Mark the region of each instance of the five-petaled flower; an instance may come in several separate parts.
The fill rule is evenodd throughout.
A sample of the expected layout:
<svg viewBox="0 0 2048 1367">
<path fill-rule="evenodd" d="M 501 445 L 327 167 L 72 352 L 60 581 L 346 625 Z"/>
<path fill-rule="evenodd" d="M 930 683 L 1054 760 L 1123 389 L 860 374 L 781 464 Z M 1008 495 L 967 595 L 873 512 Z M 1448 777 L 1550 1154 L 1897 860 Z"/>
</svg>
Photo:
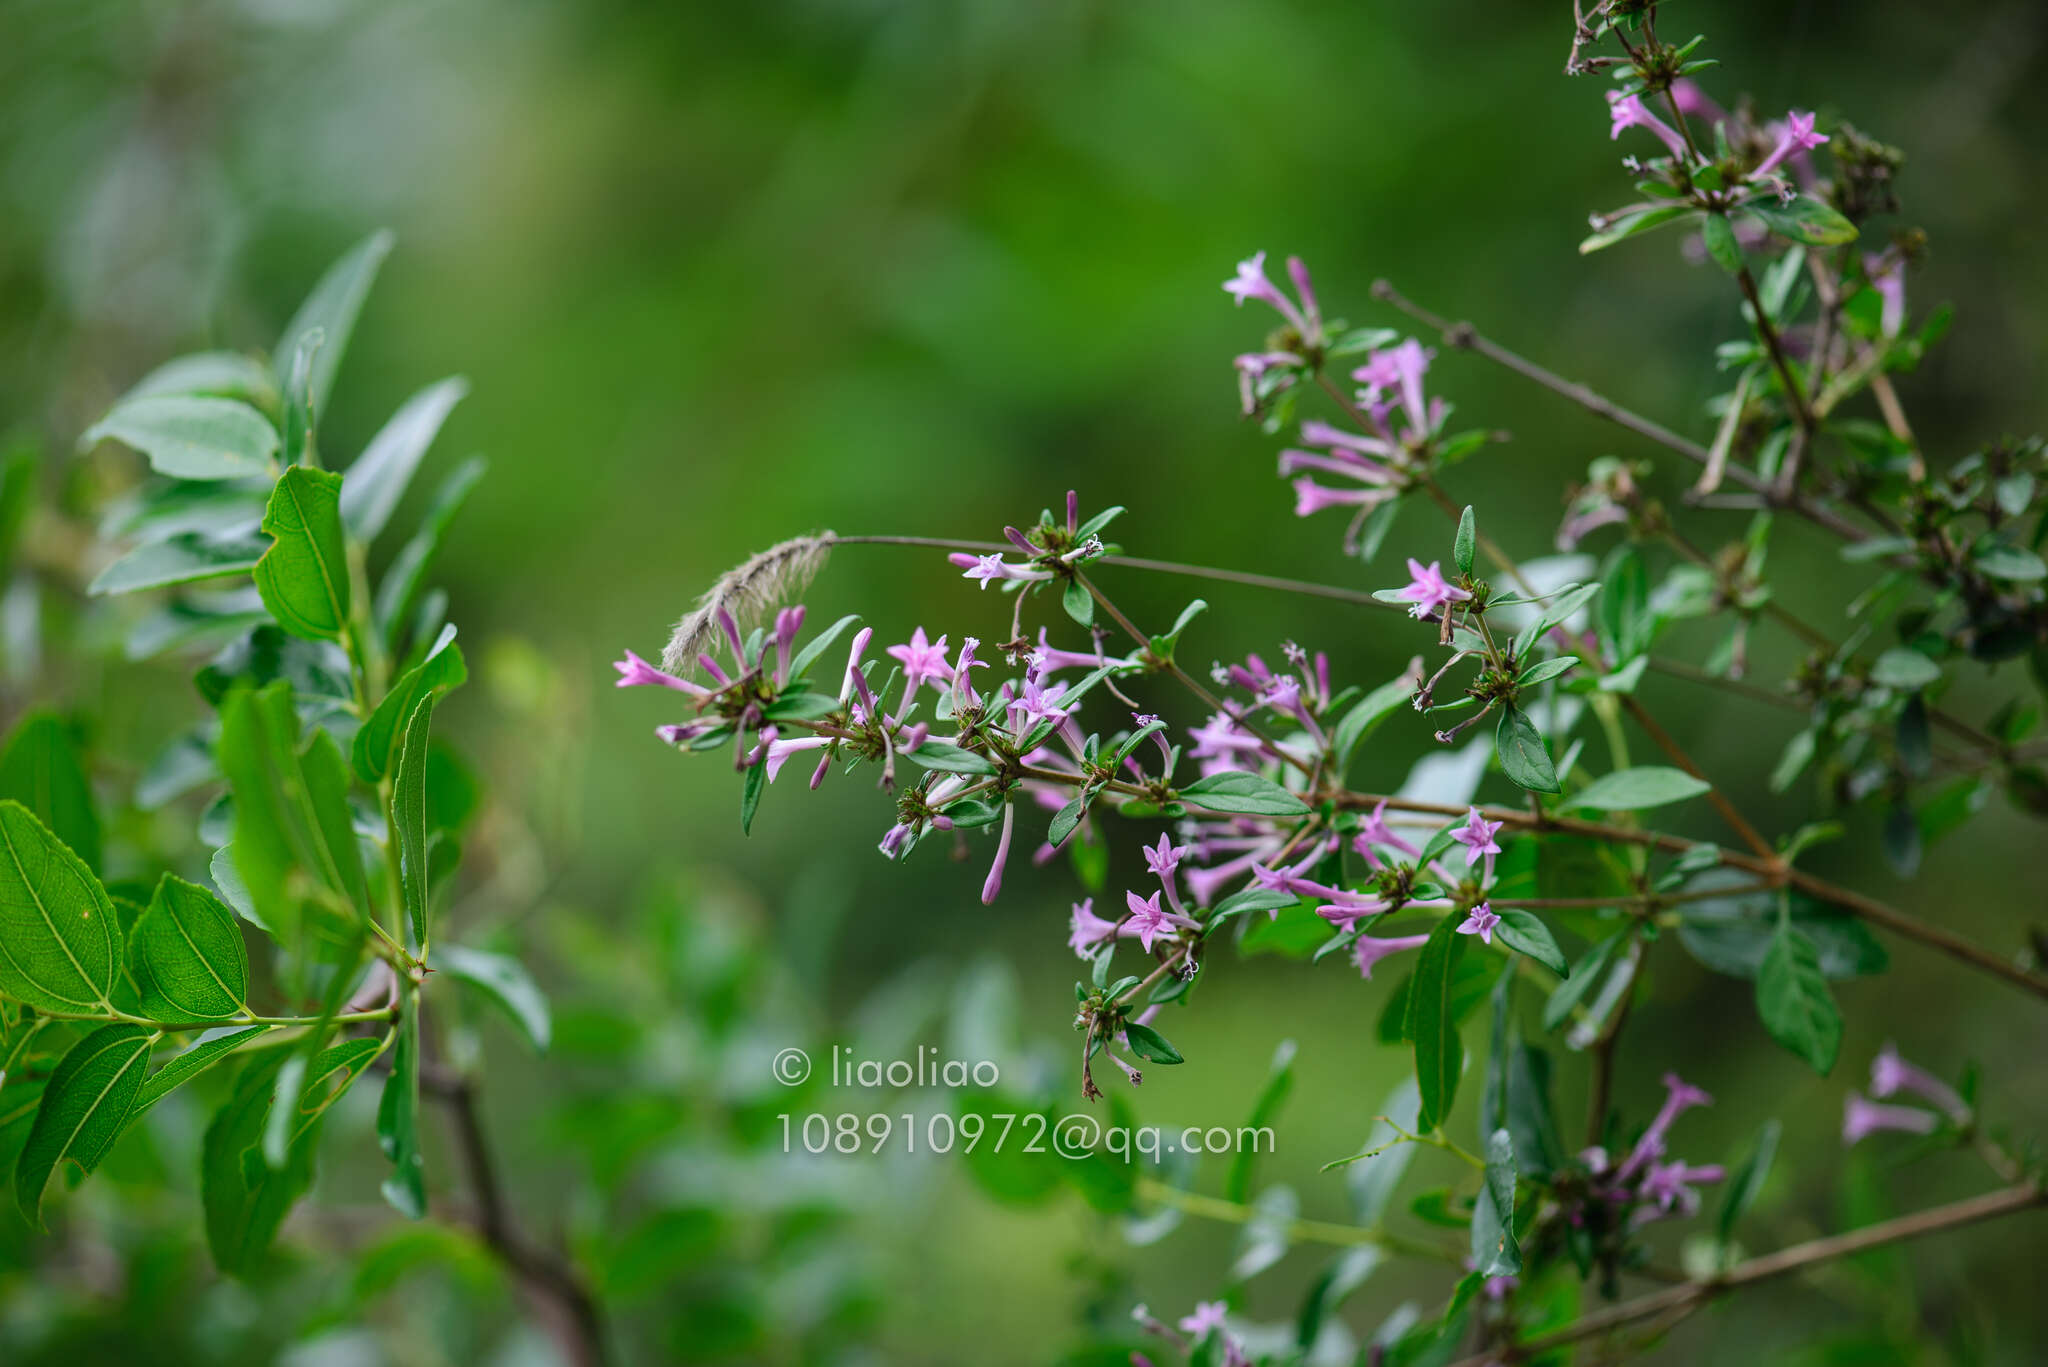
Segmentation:
<svg viewBox="0 0 2048 1367">
<path fill-rule="evenodd" d="M 1466 847 L 1468 868 L 1479 863 L 1482 856 L 1494 856 L 1502 852 L 1495 838 L 1505 823 L 1485 821 L 1476 806 L 1469 809 L 1466 825 L 1451 832 L 1450 839 Z"/>
<path fill-rule="evenodd" d="M 1450 584 L 1441 572 L 1440 563 L 1433 561 L 1426 567 L 1411 557 L 1407 563 L 1412 582 L 1397 591 L 1397 597 L 1412 604 L 1411 615 L 1421 620 L 1452 602 L 1467 601 L 1471 596 L 1468 591 Z"/>
<path fill-rule="evenodd" d="M 1815 131 L 1816 117 L 1813 113 L 1794 110 L 1788 112 L 1779 134 L 1779 140 L 1771 152 L 1751 173 L 1753 178 L 1761 178 L 1769 175 L 1787 158 L 1798 153 L 1803 153 L 1829 141 L 1828 137 Z"/>
<path fill-rule="evenodd" d="M 1178 1320 L 1178 1328 L 1198 1340 L 1215 1330 L 1219 1330 L 1224 1327 L 1227 1310 L 1226 1304 L 1221 1301 L 1198 1302 L 1192 1313 Z"/>
<path fill-rule="evenodd" d="M 1465 921 L 1457 927 L 1457 934 L 1477 934 L 1483 942 L 1490 945 L 1492 932 L 1500 923 L 1501 918 L 1486 903 L 1482 902 L 1473 906 Z"/>
<path fill-rule="evenodd" d="M 1199 929 L 1198 923 L 1188 917 L 1165 911 L 1161 905 L 1161 892 L 1155 892 L 1148 898 L 1139 898 L 1135 892 L 1126 892 L 1127 906 L 1130 913 L 1129 925 L 1135 932 L 1146 952 L 1151 953 L 1155 938 L 1170 938 L 1176 931 Z"/>
<path fill-rule="evenodd" d="M 903 669 L 906 703 L 927 680 L 943 685 L 951 683 L 953 675 L 947 660 L 947 636 L 942 634 L 934 641 L 929 641 L 923 626 L 915 629 L 909 642 L 887 648 L 886 654 L 900 663 Z"/>
<path fill-rule="evenodd" d="M 1637 95 L 1610 90 L 1605 97 L 1609 100 L 1611 120 L 1610 140 L 1618 139 L 1623 130 L 1630 127 L 1641 127 L 1655 134 L 1665 145 L 1673 157 L 1683 160 L 1686 155 L 1686 145 L 1682 136 L 1648 109 Z"/>
</svg>

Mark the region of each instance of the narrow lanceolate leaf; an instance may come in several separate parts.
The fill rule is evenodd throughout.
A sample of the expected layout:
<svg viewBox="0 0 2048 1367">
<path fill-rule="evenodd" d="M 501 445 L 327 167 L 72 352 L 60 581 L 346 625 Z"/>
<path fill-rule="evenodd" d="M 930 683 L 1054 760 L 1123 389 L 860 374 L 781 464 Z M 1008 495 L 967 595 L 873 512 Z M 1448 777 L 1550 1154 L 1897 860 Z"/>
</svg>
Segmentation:
<svg viewBox="0 0 2048 1367">
<path fill-rule="evenodd" d="M 1787 921 L 1782 922 L 1758 973 L 1757 1000 L 1759 1015 L 1772 1037 L 1823 1075 L 1831 1070 L 1840 1046 L 1842 1023 L 1811 941 Z"/>
<path fill-rule="evenodd" d="M 169 1093 L 227 1057 L 231 1053 L 278 1028 L 266 1025 L 256 1025 L 238 1029 L 226 1029 L 209 1033 L 198 1042 L 173 1058 L 146 1080 L 138 1094 L 131 1112 L 131 1120 L 139 1118 Z"/>
<path fill-rule="evenodd" d="M 1441 918 L 1420 951 L 1410 987 L 1408 1026 L 1414 1042 L 1414 1055 L 1421 1102 L 1418 1123 L 1423 1133 L 1436 1129 L 1449 1114 L 1455 1098 L 1463 1062 L 1463 1049 L 1451 1008 L 1450 991 L 1455 967 L 1466 943 L 1456 932 L 1457 917 Z"/>
<path fill-rule="evenodd" d="M 243 1067 L 229 1101 L 216 1113 L 205 1134 L 202 1150 L 200 1186 L 209 1248 L 218 1267 L 229 1275 L 245 1276 L 261 1264 L 289 1208 L 312 1183 L 314 1149 L 312 1143 L 294 1146 L 282 1171 L 265 1164 L 259 1148 L 285 1052 L 273 1050 L 270 1057 L 255 1058 Z"/>
<path fill-rule="evenodd" d="M 428 923 L 429 872 L 428 861 L 427 762 L 431 717 L 438 695 L 430 692 L 419 701 L 405 726 L 395 767 L 391 804 L 397 835 L 402 900 L 418 946 L 429 944 Z"/>
<path fill-rule="evenodd" d="M 444 693 L 467 681 L 466 665 L 460 649 L 455 645 L 456 628 L 452 624 L 445 626 L 425 659 L 396 682 L 357 732 L 352 747 L 352 761 L 356 772 L 366 783 L 378 784 L 390 770 L 405 726 L 424 696 Z"/>
<path fill-rule="evenodd" d="M 92 869 L 99 869 L 101 857 L 101 830 L 88 781 L 65 724 L 48 712 L 35 712 L 21 720 L 0 759 L 0 799 L 12 799 L 24 805 Z"/>
<path fill-rule="evenodd" d="M 18 801 L 0 801 L 0 994 L 52 1013 L 111 1015 L 114 985 L 123 960 L 123 938 L 110 898 L 84 862 Z"/>
<path fill-rule="evenodd" d="M 1470 574 L 1474 565 L 1476 540 L 1475 510 L 1468 504 L 1461 514 L 1454 541 L 1454 563 L 1461 574 Z"/>
<path fill-rule="evenodd" d="M 123 401 L 83 435 L 80 442 L 87 447 L 103 439 L 114 439 L 143 453 L 157 472 L 181 480 L 226 480 L 274 473 L 280 438 L 268 419 L 247 404 L 228 398 L 163 395 Z"/>
<path fill-rule="evenodd" d="M 287 326 L 272 356 L 279 386 L 289 383 L 291 368 L 307 334 L 317 331 L 322 335 L 305 385 L 314 413 L 324 413 L 333 383 L 365 298 L 394 240 L 390 231 L 380 231 L 359 242 L 330 267 Z"/>
<path fill-rule="evenodd" d="M 198 582 L 251 573 L 268 549 L 261 538 L 239 536 L 217 539 L 195 534 L 181 534 L 140 546 L 102 570 L 87 587 L 90 595 L 122 593 Z"/>
<path fill-rule="evenodd" d="M 235 916 L 206 889 L 166 874 L 133 929 L 130 955 L 145 1014 L 157 1020 L 179 1023 L 225 1019 L 245 1011 L 248 980 L 246 949 Z"/>
<path fill-rule="evenodd" d="M 419 529 L 393 559 L 379 583 L 373 605 L 373 621 L 379 636 L 395 649 L 440 544 L 470 492 L 488 468 L 480 457 L 469 457 L 441 483 Z"/>
<path fill-rule="evenodd" d="M 435 947 L 435 964 L 442 972 L 473 987 L 504 1012 L 514 1022 L 536 1050 L 545 1054 L 551 1042 L 551 1013 L 547 1000 L 522 963 L 513 957 L 450 943 Z"/>
<path fill-rule="evenodd" d="M 347 622 L 350 606 L 350 586 L 340 508 L 342 477 L 326 471 L 296 465 L 285 472 L 273 492 L 260 528 L 275 539 L 255 568 L 255 580 L 265 605 L 287 631 L 310 640 L 338 639 Z"/>
<path fill-rule="evenodd" d="M 1506 704 L 1496 732 L 1496 746 L 1503 770 L 1511 780 L 1527 790 L 1543 793 L 1559 792 L 1561 785 L 1540 733 L 1525 712 L 1511 704 Z"/>
<path fill-rule="evenodd" d="M 1631 811 L 1652 808 L 1711 792 L 1711 785 L 1679 769 L 1657 766 L 1638 766 L 1602 776 L 1569 799 L 1569 805 L 1583 809 L 1607 811 Z"/>
<path fill-rule="evenodd" d="M 1521 1258 L 1514 1229 L 1515 1195 L 1517 1173 L 1512 1138 L 1507 1128 L 1494 1129 L 1487 1141 L 1485 1176 L 1472 1219 L 1470 1248 L 1473 1266 L 1485 1276 L 1518 1275 L 1521 1269 Z"/>
<path fill-rule="evenodd" d="M 1500 908 L 1496 914 L 1501 918 L 1493 933 L 1507 946 L 1540 962 L 1561 977 L 1569 976 L 1569 964 L 1545 923 L 1533 913 L 1519 908 Z"/>
<path fill-rule="evenodd" d="M 466 379 L 449 378 L 427 387 L 406 401 L 349 467 L 340 507 L 349 534 L 362 543 L 370 543 L 384 530 L 424 456 L 454 405 L 468 392 Z"/>
<path fill-rule="evenodd" d="M 43 1094 L 41 1104 L 16 1169 L 15 1191 L 19 1207 L 32 1223 L 39 1223 L 44 1192 L 59 1164 L 68 1160 L 89 1176 L 122 1131 L 146 1075 L 148 1055 L 158 1035 L 140 1025 L 116 1024 L 100 1027 L 81 1039 L 60 1061 Z"/>
<path fill-rule="evenodd" d="M 380 1187 L 388 1203 L 411 1220 L 424 1219 L 427 1210 L 423 1160 L 419 1142 L 419 1069 L 417 1011 L 408 1011 L 399 1031 L 393 1054 L 391 1071 L 380 1099 L 377 1122 L 380 1147 L 395 1169 Z"/>
</svg>

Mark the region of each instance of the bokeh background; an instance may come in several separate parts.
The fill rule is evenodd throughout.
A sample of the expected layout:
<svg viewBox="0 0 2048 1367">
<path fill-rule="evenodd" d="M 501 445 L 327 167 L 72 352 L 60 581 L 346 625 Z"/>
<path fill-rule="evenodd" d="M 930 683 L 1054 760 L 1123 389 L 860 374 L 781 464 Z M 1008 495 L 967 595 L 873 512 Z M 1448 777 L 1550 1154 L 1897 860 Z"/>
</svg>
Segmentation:
<svg viewBox="0 0 2048 1367">
<path fill-rule="evenodd" d="M 816 1179 L 848 1210 L 827 1253 L 760 1167 L 720 1168 L 699 1096 L 771 1107 L 760 1079 L 705 1048 L 704 964 L 742 953 L 764 1013 L 748 1044 L 927 1040 L 989 1051 L 1068 1090 L 1066 870 L 1017 871 L 996 908 L 975 901 L 986 852 L 895 867 L 872 855 L 888 813 L 863 781 L 777 786 L 744 840 L 731 773 L 656 744 L 661 699 L 607 687 L 621 647 L 654 653 L 673 619 L 718 572 L 772 541 L 809 529 L 986 537 L 1079 487 L 1085 506 L 1129 505 L 1118 533 L 1134 553 L 1376 588 L 1394 572 L 1342 558 L 1333 523 L 1295 521 L 1264 435 L 1238 420 L 1228 358 L 1262 333 L 1216 286 L 1254 248 L 1309 258 L 1329 312 L 1390 324 L 1365 296 L 1375 277 L 1687 432 L 1703 433 L 1713 344 L 1740 326 L 1726 281 L 1660 236 L 1581 260 L 1585 214 L 1628 198 L 1596 82 L 1563 78 L 1568 6 L 1287 0 L 764 0 L 750 5 L 336 0 L 157 3 L 7 0 L 0 27 L 0 429 L 43 450 L 56 498 L 83 498 L 71 443 L 115 394 L 174 350 L 265 346 L 320 268 L 362 233 L 388 224 L 400 242 L 356 335 L 321 442 L 339 462 L 415 387 L 458 372 L 474 386 L 436 445 L 435 468 L 482 451 L 492 468 L 441 565 L 481 681 L 443 712 L 488 776 L 497 834 L 491 880 L 457 910 L 522 935 L 542 979 L 567 991 L 557 1053 L 539 1063 L 509 1051 L 491 1083 L 512 1182 L 538 1224 L 604 1243 L 560 1173 L 582 1162 L 652 1163 L 677 1190 L 716 1191 L 735 1238 L 712 1273 L 683 1253 L 647 1262 L 637 1299 L 683 1317 L 631 1344 L 647 1361 L 715 1358 L 755 1323 L 788 1328 L 774 1355 L 823 1357 L 858 1339 L 888 1362 L 1049 1362 L 1134 1296 L 1175 1312 L 1221 1283 L 1236 1231 L 1195 1225 L 1137 1251 L 1075 1199 L 1022 1211 L 995 1204 L 942 1162 L 836 1163 Z M 1837 113 L 1906 150 L 1906 218 L 1932 235 L 1913 303 L 1953 303 L 1957 328 L 1903 392 L 1928 449 L 1949 455 L 2038 421 L 2048 283 L 2047 14 L 2030 3 L 1673 3 L 1664 26 L 1707 32 L 1715 94 Z M 1996 1109 L 2022 1129 L 2045 1116 L 2037 1020 L 1945 963 L 1898 945 L 1893 976 L 1840 985 L 1850 1030 L 1836 1078 L 1819 1083 L 1760 1034 L 1743 987 L 1667 955 L 1621 1056 L 1620 1100 L 1643 1110 L 1673 1066 L 1720 1098 L 1686 1123 L 1689 1157 L 1735 1156 L 1768 1113 L 1788 1135 L 1751 1239 L 1764 1246 L 1973 1188 L 1960 1159 L 1895 1171 L 1835 1144 L 1841 1094 L 1885 1037 L 1945 1072 L 1976 1060 Z M 320 1312 L 211 1282 L 199 1253 L 107 1196 L 80 1195 L 111 1241 L 15 1242 L 0 1284 L 0 1338 L 10 1360 L 97 1359 L 147 1344 L 190 1360 L 259 1360 L 295 1338 L 307 1362 L 544 1360 L 541 1340 L 487 1322 L 449 1342 L 446 1291 L 409 1301 L 401 1271 Z M 1153 1072 L 1136 1108 L 1154 1123 L 1238 1123 L 1280 1038 L 1301 1040 L 1295 1088 L 1266 1177 L 1295 1184 L 1305 1214 L 1343 1218 L 1342 1178 L 1317 1167 L 1356 1147 L 1407 1060 L 1370 1039 L 1384 991 L 1337 965 L 1226 956 L 1173 1035 L 1191 1066 Z M 1665 1349 L 1671 1362 L 1775 1361 L 1843 1325 L 1924 1327 L 1926 1361 L 2038 1361 L 2040 1222 L 1979 1231 L 1698 1318 Z M 1565 483 L 1601 453 L 1647 454 L 1623 434 L 1457 354 L 1431 374 L 1467 420 L 1515 434 L 1451 479 L 1516 554 L 1547 551 Z M 1111 587 L 1140 621 L 1163 622 L 1197 591 L 1213 605 L 1183 646 L 1198 661 L 1299 640 L 1329 651 L 1340 677 L 1377 684 L 1420 645 L 1392 617 L 1130 573 Z M 2038 823 L 1994 807 L 1895 892 L 1907 909 L 2005 947 L 2040 904 Z M 843 547 L 810 594 L 814 622 L 858 610 L 881 632 L 1000 633 L 1005 612 L 924 551 Z M 10 614 L 7 700 L 115 709 L 103 748 L 137 766 L 152 727 L 199 712 L 180 665 L 129 669 L 42 657 Z M 1654 680 L 1647 698 L 1772 830 L 1826 813 L 1810 790 L 1763 791 L 1793 715 Z M 1774 552 L 1780 592 L 1810 619 L 1838 623 L 1860 575 L 1796 528 Z M 561 1099 L 606 1051 L 629 999 L 663 1060 L 630 1105 L 593 1092 L 579 1121 Z M 608 993 L 622 938 L 683 918 L 664 977 Z M 1250 1291 L 1252 1317 L 1284 1320 L 1319 1264 L 1299 1252 Z M 1346 1312 L 1362 1333 L 1439 1279 L 1384 1271 Z M 1417 728 L 1386 727 L 1357 773 L 1393 785 L 1425 749 Z M 1889 883 L 1862 819 L 1819 862 L 1852 883 Z M 1405 512 L 1383 555 L 1446 552 L 1449 531 L 1421 506 Z M 87 639 L 116 640 L 125 608 L 57 603 Z M 1129 834 L 1113 845 L 1111 888 L 1142 872 Z M 1740 536 L 1741 514 L 1701 518 L 1701 540 Z M 187 1167 L 159 1217 L 191 1218 Z M 1794 658 L 1761 637 L 1759 678 Z M 2013 686 L 1984 680 L 1965 699 L 1992 705 Z M 1562 1113 L 1583 1105 L 1568 1064 Z"/>
</svg>

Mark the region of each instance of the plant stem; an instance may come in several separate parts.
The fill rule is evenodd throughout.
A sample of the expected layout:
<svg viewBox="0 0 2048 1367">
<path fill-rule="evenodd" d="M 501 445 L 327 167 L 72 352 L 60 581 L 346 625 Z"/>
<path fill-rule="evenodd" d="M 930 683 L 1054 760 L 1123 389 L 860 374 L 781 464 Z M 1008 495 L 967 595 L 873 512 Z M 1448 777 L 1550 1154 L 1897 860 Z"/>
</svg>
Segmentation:
<svg viewBox="0 0 2048 1367">
<path fill-rule="evenodd" d="M 1286 1229 L 1292 1241 L 1318 1243 L 1342 1247 L 1375 1246 L 1391 1252 L 1434 1259 L 1461 1267 L 1465 1256 L 1457 1250 L 1425 1240 L 1414 1239 L 1379 1228 L 1301 1219 L 1288 1220 Z M 1235 1224 L 1246 1224 L 1258 1214 L 1245 1204 L 1182 1190 L 1153 1177 L 1141 1177 L 1138 1181 L 1139 1194 L 1189 1214 Z"/>
<path fill-rule="evenodd" d="M 2028 1182 L 1847 1232 L 1813 1240 L 1742 1262 L 1715 1277 L 1674 1286 L 1596 1312 L 1562 1328 L 1460 1360 L 1454 1367 L 1486 1367 L 1490 1364 L 1521 1361 L 1629 1324 L 1695 1308 L 1720 1294 L 1874 1248 L 2039 1207 L 2048 1197 L 2038 1183 Z"/>
</svg>

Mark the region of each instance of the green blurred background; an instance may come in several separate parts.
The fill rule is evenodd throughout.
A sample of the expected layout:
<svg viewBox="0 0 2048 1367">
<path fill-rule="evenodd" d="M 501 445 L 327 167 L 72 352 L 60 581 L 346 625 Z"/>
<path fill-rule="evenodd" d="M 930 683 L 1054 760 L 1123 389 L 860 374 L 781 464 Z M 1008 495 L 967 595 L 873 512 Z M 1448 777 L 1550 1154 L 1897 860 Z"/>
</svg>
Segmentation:
<svg viewBox="0 0 2048 1367">
<path fill-rule="evenodd" d="M 890 1003 L 936 1003 L 925 1037 L 972 1041 L 1001 1024 L 945 1004 L 1006 998 L 1024 1036 L 1067 1055 L 1066 870 L 1016 871 L 996 908 L 976 903 L 985 854 L 892 867 L 871 852 L 889 816 L 864 780 L 777 785 L 745 841 L 727 766 L 658 746 L 661 699 L 608 690 L 621 647 L 655 653 L 671 621 L 718 572 L 772 541 L 810 529 L 988 537 L 1078 486 L 1085 506 L 1130 505 L 1117 531 L 1132 552 L 1377 588 L 1395 572 L 1342 558 L 1333 521 L 1296 522 L 1265 436 L 1237 419 L 1229 356 L 1256 343 L 1266 320 L 1234 312 L 1217 284 L 1253 249 L 1308 257 L 1329 311 L 1374 324 L 1373 278 L 1699 436 L 1714 344 L 1740 327 L 1726 282 L 1658 236 L 1582 261 L 1584 216 L 1629 197 L 1596 82 L 1561 77 L 1570 24 L 1565 4 L 781 0 L 739 6 L 321 0 L 194 4 L 8 0 L 0 22 L 0 427 L 48 447 L 52 488 L 66 489 L 69 444 L 115 394 L 174 350 L 264 345 L 324 264 L 380 224 L 400 239 L 351 349 L 321 444 L 339 462 L 415 387 L 455 372 L 474 384 L 435 448 L 437 469 L 479 450 L 493 469 L 453 536 L 441 574 L 486 680 L 446 711 L 487 774 L 507 835 L 491 889 L 515 888 L 564 954 L 621 928 L 648 886 L 680 870 L 765 946 L 802 1042 L 879 1034 Z M 1933 237 L 1913 305 L 1954 304 L 1957 328 L 1904 393 L 1922 439 L 1945 455 L 2037 421 L 2048 261 L 2043 9 L 2033 4 L 1671 4 L 1663 27 L 1708 33 L 1712 92 L 1836 113 L 1907 151 L 1906 217 Z M 1841 985 L 1850 1031 L 1837 1077 L 1820 1084 L 1761 1036 L 1742 986 L 1669 956 L 1623 1048 L 1620 1099 L 1640 1113 L 1675 1066 L 1721 1100 L 1688 1122 L 1683 1150 L 1698 1161 L 1736 1154 L 1763 1114 L 1782 1113 L 1789 1137 L 1754 1239 L 1784 1243 L 1849 1218 L 1835 1133 L 1841 1094 L 1884 1038 L 1945 1072 L 1976 1059 L 2003 1114 L 2037 1125 L 2048 1100 L 2028 1010 L 1906 946 L 1891 977 Z M 1076 1202 L 1022 1213 L 993 1206 L 948 1166 L 918 1161 L 841 1177 L 870 1196 L 853 1255 L 880 1305 L 866 1325 L 886 1361 L 1051 1361 L 1126 1267 L 1138 1297 L 1175 1313 L 1220 1284 L 1233 1231 L 1190 1226 L 1162 1247 L 1132 1251 Z M 1238 1123 L 1280 1037 L 1304 1042 L 1271 1176 L 1297 1185 L 1305 1214 L 1343 1217 L 1342 1179 L 1315 1170 L 1356 1146 L 1406 1058 L 1369 1040 L 1386 984 L 1361 985 L 1344 967 L 1225 956 L 1173 1035 L 1192 1065 L 1148 1078 L 1138 1113 L 1155 1123 Z M 1648 452 L 1541 392 L 1456 354 L 1431 373 L 1466 421 L 1515 433 L 1450 481 L 1517 555 L 1547 552 L 1566 484 L 1597 454 Z M 1888 1305 L 1965 1360 L 2038 1361 L 2040 1229 L 2015 1224 L 1916 1249 L 1919 1294 Z M 1379 683 L 1422 644 L 1392 617 L 1130 573 L 1110 588 L 1141 622 L 1164 622 L 1196 591 L 1213 605 L 1183 649 L 1203 662 L 1295 639 L 1330 652 L 1340 679 Z M 1931 855 L 1900 904 L 2001 947 L 2039 904 L 2039 827 L 1999 807 Z M 1000 636 L 1006 611 L 924 551 L 843 547 L 809 596 L 815 623 L 858 610 L 890 640 L 912 627 Z M 1662 680 L 1646 696 L 1770 830 L 1825 812 L 1810 790 L 1762 790 L 1795 717 Z M 1772 1290 L 1679 1331 L 1671 1361 L 1752 1363 L 1868 1313 L 1867 1291 L 1843 1284 Z M 109 754 L 198 709 L 179 666 L 125 672 L 15 655 L 9 699 L 132 706 L 106 725 Z M 544 1115 L 559 1064 L 517 1062 L 497 1104 L 523 1199 L 562 1218 Z M 1809 619 L 1837 623 L 1861 577 L 1796 528 L 1775 549 L 1779 590 Z M 9 1290 L 9 1316 L 116 1317 L 116 1294 L 33 1262 Z M 1858 1163 L 1866 1203 L 1922 1204 L 1979 1181 L 1946 1161 L 1896 1175 Z M 1419 728 L 1388 726 L 1354 776 L 1391 787 L 1425 748 Z M 1285 1319 L 1316 1264 L 1300 1252 L 1249 1294 L 1254 1318 Z M 1386 1272 L 1348 1313 L 1361 1330 L 1440 1279 Z M 1820 864 L 1866 887 L 1887 883 L 1863 821 Z M 1449 531 L 1423 506 L 1406 511 L 1383 555 L 1445 553 Z M 1757 677 L 1773 681 L 1794 657 L 1770 636 L 1757 643 Z M 1143 871 L 1128 832 L 1113 845 L 1111 888 Z M 124 610 L 79 605 L 82 630 L 111 640 Z M 1696 538 L 1739 537 L 1742 514 L 1699 515 Z M 1562 1113 L 1582 1107 L 1578 1069 L 1567 1064 Z"/>
</svg>

